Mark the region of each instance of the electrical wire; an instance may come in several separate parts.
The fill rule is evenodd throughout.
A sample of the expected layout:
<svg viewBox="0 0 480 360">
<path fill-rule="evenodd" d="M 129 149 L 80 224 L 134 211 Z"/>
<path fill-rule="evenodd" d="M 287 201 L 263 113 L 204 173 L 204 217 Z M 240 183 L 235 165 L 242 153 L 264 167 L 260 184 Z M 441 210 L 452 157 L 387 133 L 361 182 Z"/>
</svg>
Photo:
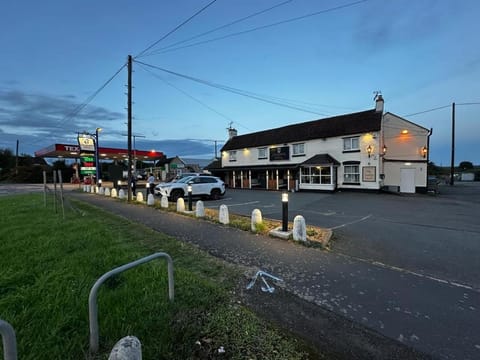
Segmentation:
<svg viewBox="0 0 480 360">
<path fill-rule="evenodd" d="M 191 16 L 166 34 L 158 40 L 153 43 L 138 54 L 134 58 L 140 57 L 159 43 L 179 29 L 209 7 L 218 0 L 212 0 L 212 1 L 202 8 L 195 13 Z"/>
<path fill-rule="evenodd" d="M 323 116 L 329 116 L 323 113 L 316 112 L 299 107 L 281 103 L 273 100 L 269 100 L 266 96 L 259 94 L 219 84 L 205 80 L 182 74 L 172 71 L 156 66 L 137 61 L 135 62 L 146 66 L 183 78 L 205 85 L 219 89 L 239 95 L 275 105 L 295 110 L 318 115 Z"/>
<path fill-rule="evenodd" d="M 62 118 L 59 122 L 57 128 L 63 128 L 63 126 L 66 122 L 71 120 L 81 112 L 99 93 L 122 71 L 127 65 L 125 62 L 110 78 L 106 81 L 92 94 L 82 103 L 77 106 L 69 113 Z M 37 140 L 40 141 L 41 139 Z"/>
<path fill-rule="evenodd" d="M 446 108 L 451 106 L 450 104 L 448 105 L 442 106 L 426 110 L 410 114 L 402 116 L 404 117 L 408 117 L 413 116 L 430 112 Z"/>
<path fill-rule="evenodd" d="M 213 112 L 220 116 L 229 121 L 233 121 L 231 118 L 224 114 L 216 110 L 210 106 L 206 104 L 189 94 L 185 91 L 174 85 L 148 69 L 145 68 L 145 66 L 137 62 L 140 66 L 141 70 L 142 69 L 151 75 L 159 79 L 168 85 L 172 87 L 186 96 L 192 100 L 196 102 Z"/>
<path fill-rule="evenodd" d="M 263 10 L 254 13 L 233 21 L 210 30 L 189 38 L 184 40 L 179 41 L 169 45 L 156 50 L 155 52 L 144 54 L 143 57 L 149 56 L 159 52 L 163 50 L 171 48 L 176 46 L 190 41 L 212 33 L 239 23 L 265 13 L 279 7 L 284 5 L 293 1 L 294 0 L 287 0 Z"/>
<path fill-rule="evenodd" d="M 162 51 L 158 50 L 150 53 L 149 55 L 159 54 L 173 51 L 217 41 L 236 36 L 242 35 L 256 31 L 296 21 L 326 13 L 350 7 L 369 1 L 370 0 L 361 0 L 334 7 L 311 13 L 293 18 L 288 19 L 270 24 L 261 26 L 246 30 L 230 34 L 215 38 L 194 43 L 187 45 L 166 49 Z"/>
</svg>

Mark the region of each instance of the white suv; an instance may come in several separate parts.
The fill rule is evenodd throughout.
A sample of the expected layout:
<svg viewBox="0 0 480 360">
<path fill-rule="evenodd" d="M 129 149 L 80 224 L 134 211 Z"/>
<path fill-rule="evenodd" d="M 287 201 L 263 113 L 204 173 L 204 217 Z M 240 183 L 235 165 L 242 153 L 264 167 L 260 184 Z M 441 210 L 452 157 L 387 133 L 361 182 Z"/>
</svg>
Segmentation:
<svg viewBox="0 0 480 360">
<path fill-rule="evenodd" d="M 192 188 L 192 196 L 199 197 L 209 197 L 215 200 L 217 200 L 224 195 L 226 190 L 224 182 L 219 178 L 212 176 L 200 176 L 191 176 L 182 178 L 175 182 L 157 184 L 154 190 L 155 194 L 161 196 L 166 195 L 171 201 L 175 201 L 179 198 L 188 196 L 188 185 L 191 184 Z"/>
</svg>

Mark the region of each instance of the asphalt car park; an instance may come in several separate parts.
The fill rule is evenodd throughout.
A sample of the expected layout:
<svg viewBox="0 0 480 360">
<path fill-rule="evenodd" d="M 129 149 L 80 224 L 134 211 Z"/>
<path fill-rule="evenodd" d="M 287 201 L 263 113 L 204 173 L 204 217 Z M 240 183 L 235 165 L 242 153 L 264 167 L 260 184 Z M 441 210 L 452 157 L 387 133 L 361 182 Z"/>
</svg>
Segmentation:
<svg viewBox="0 0 480 360">
<path fill-rule="evenodd" d="M 331 251 L 340 254 L 394 269 L 473 289 L 480 290 L 480 263 L 477 258 L 480 253 L 480 224 L 477 217 L 480 212 L 480 183 L 456 183 L 454 187 L 446 185 L 441 186 L 440 194 L 397 195 L 386 193 L 370 193 L 348 192 L 325 193 L 305 192 L 289 193 L 289 218 L 291 222 L 296 215 L 302 215 L 308 224 L 332 229 L 334 234 L 331 244 Z M 256 190 L 233 189 L 229 188 L 223 200 L 205 202 L 205 206 L 214 208 L 224 204 L 234 213 L 250 216 L 253 209 L 260 209 L 264 218 L 282 219 L 281 192 Z"/>
</svg>

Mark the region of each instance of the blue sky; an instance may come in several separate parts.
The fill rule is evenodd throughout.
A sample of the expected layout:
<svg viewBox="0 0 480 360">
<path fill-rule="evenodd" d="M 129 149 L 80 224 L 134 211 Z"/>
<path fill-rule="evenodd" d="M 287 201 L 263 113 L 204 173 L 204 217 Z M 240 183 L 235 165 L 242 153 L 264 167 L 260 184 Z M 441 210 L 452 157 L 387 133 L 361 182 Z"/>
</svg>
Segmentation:
<svg viewBox="0 0 480 360">
<path fill-rule="evenodd" d="M 144 150 L 152 149 L 189 158 L 210 158 L 214 156 L 214 140 L 220 147 L 227 137 L 226 129 L 230 123 L 242 134 L 310 120 L 374 108 L 374 91 L 382 91 L 387 110 L 433 130 L 430 158 L 438 165 L 449 165 L 451 140 L 451 103 L 480 103 L 480 49 L 478 45 L 480 2 L 473 0 L 418 0 L 369 0 L 365 1 L 343 0 L 217 0 L 197 16 L 135 60 L 133 78 L 133 132 L 144 137 L 136 137 L 136 148 Z M 76 144 L 76 133 L 102 127 L 100 146 L 127 147 L 126 92 L 127 73 L 125 68 L 79 112 L 74 112 L 124 65 L 129 54 L 137 56 L 212 0 L 145 1 L 138 2 L 118 0 L 72 2 L 56 0 L 41 2 L 34 0 L 20 0 L 2 3 L 0 79 L 0 148 L 15 149 L 16 139 L 20 142 L 20 152 L 28 154 L 54 143 Z M 480 104 L 456 106 L 456 164 L 464 160 L 480 164 L 480 152 L 475 150 L 480 132 Z M 305 110 L 279 106 L 231 93 L 140 64 L 140 62 L 217 84 L 260 95 L 264 98 Z M 269 8 L 271 10 L 198 38 L 167 48 L 174 44 Z M 405 116 L 443 106 L 446 108 L 410 116 Z"/>
</svg>

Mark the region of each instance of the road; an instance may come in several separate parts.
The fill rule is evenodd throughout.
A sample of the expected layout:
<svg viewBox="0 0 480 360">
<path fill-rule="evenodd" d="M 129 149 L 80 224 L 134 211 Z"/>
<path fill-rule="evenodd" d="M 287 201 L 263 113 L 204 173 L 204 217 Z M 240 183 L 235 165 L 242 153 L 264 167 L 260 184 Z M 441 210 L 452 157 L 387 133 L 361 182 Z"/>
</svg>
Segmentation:
<svg viewBox="0 0 480 360">
<path fill-rule="evenodd" d="M 442 187 L 440 196 L 420 195 L 403 196 L 387 194 L 345 192 L 330 194 L 308 193 L 289 193 L 289 221 L 299 214 L 306 218 L 307 223 L 333 229 L 334 235 L 330 253 L 319 259 L 318 255 L 304 257 L 301 262 L 311 262 L 310 272 L 295 276 L 293 281 L 301 279 L 302 284 L 296 291 L 304 297 L 320 305 L 440 359 L 480 359 L 480 260 L 480 224 L 477 217 L 480 212 L 480 183 L 459 183 L 454 188 Z M 255 208 L 260 209 L 265 218 L 281 219 L 281 195 L 277 192 L 255 191 L 229 189 L 225 198 L 217 202 L 206 202 L 206 207 L 218 207 L 220 203 L 228 205 L 231 212 L 247 215 Z"/>
</svg>

